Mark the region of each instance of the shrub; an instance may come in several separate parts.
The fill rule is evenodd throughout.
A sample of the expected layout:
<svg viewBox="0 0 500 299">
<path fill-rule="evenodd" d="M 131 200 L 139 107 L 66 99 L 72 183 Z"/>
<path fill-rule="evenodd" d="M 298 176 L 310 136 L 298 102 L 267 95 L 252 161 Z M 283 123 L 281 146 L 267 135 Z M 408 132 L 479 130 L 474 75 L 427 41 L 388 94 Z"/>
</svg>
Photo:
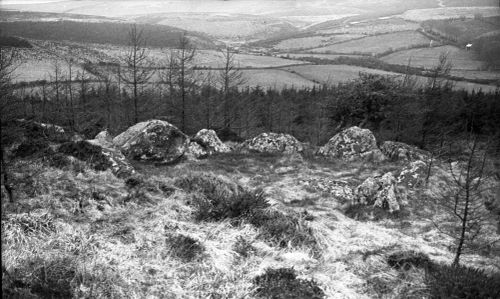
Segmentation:
<svg viewBox="0 0 500 299">
<path fill-rule="evenodd" d="M 311 246 L 316 250 L 317 243 L 310 228 L 304 223 L 303 219 L 294 214 L 287 215 L 278 211 L 268 210 L 269 204 L 264 196 L 263 192 L 259 190 L 255 191 L 244 190 L 242 187 L 225 181 L 220 178 L 204 175 L 206 176 L 191 176 L 183 178 L 177 181 L 176 185 L 185 190 L 190 191 L 196 191 L 192 196 L 192 201 L 189 203 L 195 207 L 195 216 L 197 220 L 218 221 L 226 219 L 233 219 L 235 224 L 246 221 L 260 229 L 260 237 L 273 243 L 281 247 L 294 246 Z"/>
<path fill-rule="evenodd" d="M 427 274 L 426 281 L 429 288 L 430 298 L 493 298 L 500 298 L 500 274 L 496 274 L 489 276 L 483 271 L 478 269 L 462 266 L 433 265 Z"/>
<path fill-rule="evenodd" d="M 36 138 L 38 139 L 29 139 L 22 142 L 16 149 L 14 153 L 15 157 L 19 157 L 22 158 L 30 156 L 37 153 L 42 153 L 46 151 L 49 147 L 48 141 L 45 140 L 40 138 Z"/>
<path fill-rule="evenodd" d="M 166 237 L 166 246 L 169 254 L 186 262 L 190 262 L 200 258 L 202 254 L 205 250 L 204 246 L 197 240 L 196 240 L 191 237 L 180 234 L 174 234 L 168 233 Z"/>
<path fill-rule="evenodd" d="M 53 260 L 45 260 L 38 258 L 34 260 L 26 261 L 25 267 L 10 270 L 8 274 L 4 268 L 3 271 L 7 279 L 2 279 L 2 298 L 73 298 L 73 288 L 71 283 L 77 275 L 76 266 L 73 259 L 64 255 Z"/>
<path fill-rule="evenodd" d="M 314 299 L 325 298 L 325 295 L 323 291 L 314 280 L 297 279 L 295 271 L 293 268 L 286 268 L 272 269 L 268 268 L 263 275 L 255 277 L 253 282 L 257 286 L 255 293 L 256 297 L 262 298 L 285 299 Z"/>
<path fill-rule="evenodd" d="M 273 210 L 260 210 L 251 214 L 248 220 L 251 224 L 260 229 L 260 237 L 270 241 L 281 247 L 294 246 L 309 246 L 316 249 L 317 245 L 317 242 L 313 234 L 312 229 L 307 226 L 302 219 L 301 219 L 294 214 L 289 215 Z"/>
<path fill-rule="evenodd" d="M 413 266 L 414 267 L 424 268 L 431 264 L 431 261 L 427 255 L 423 253 L 414 251 L 400 251 L 392 254 L 387 257 L 387 262 L 392 268 L 408 270 Z"/>
<path fill-rule="evenodd" d="M 64 154 L 60 153 L 53 153 L 55 154 L 48 155 L 43 159 L 47 162 L 48 166 L 53 167 L 60 169 L 67 167 L 72 164 L 72 162 L 69 157 Z"/>
<path fill-rule="evenodd" d="M 141 187 L 145 182 L 143 178 L 144 177 L 137 176 L 133 176 L 128 178 L 125 180 L 125 186 L 130 189 L 133 189 Z"/>
<path fill-rule="evenodd" d="M 244 190 L 242 187 L 228 180 L 212 175 L 204 173 L 200 174 L 197 173 L 193 174 L 187 175 L 176 180 L 174 184 L 178 187 L 188 192 L 197 192 L 202 194 L 208 197 L 213 197 L 215 194 L 226 193 L 230 194 L 237 193 Z"/>
<path fill-rule="evenodd" d="M 244 192 L 232 196 L 228 196 L 225 194 L 213 194 L 214 196 L 204 199 L 197 200 L 195 204 L 196 206 L 196 218 L 199 220 L 211 220 L 236 219 L 234 218 L 242 219 L 247 217 L 253 212 L 268 207 L 269 205 L 267 201 L 263 195 L 262 191 L 242 191 Z"/>
<path fill-rule="evenodd" d="M 247 257 L 256 251 L 255 250 L 255 249 L 250 241 L 247 241 L 244 237 L 240 236 L 239 236 L 233 246 L 233 250 L 243 257 Z"/>
<path fill-rule="evenodd" d="M 102 153 L 101 147 L 97 146 L 85 141 L 79 141 L 75 142 L 67 142 L 62 144 L 59 148 L 59 152 L 69 155 L 86 162 L 89 163 L 92 168 L 99 171 L 104 171 L 111 167 L 112 165 L 108 158 Z"/>
<path fill-rule="evenodd" d="M 268 207 L 269 205 L 261 190 L 255 191 L 244 190 L 241 186 L 227 182 L 219 178 L 211 176 L 189 176 L 176 181 L 176 185 L 187 191 L 196 192 L 193 196 L 192 204 L 195 208 L 195 216 L 197 220 L 219 221 L 225 219 L 233 219 L 237 218 L 242 219 L 255 211 Z"/>
</svg>

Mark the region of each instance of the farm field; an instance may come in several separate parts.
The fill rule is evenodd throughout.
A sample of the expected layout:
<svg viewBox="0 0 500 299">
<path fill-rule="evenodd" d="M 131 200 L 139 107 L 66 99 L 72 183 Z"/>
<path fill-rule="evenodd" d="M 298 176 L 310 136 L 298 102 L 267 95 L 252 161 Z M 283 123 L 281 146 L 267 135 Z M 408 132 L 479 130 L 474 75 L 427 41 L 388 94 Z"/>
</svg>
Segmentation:
<svg viewBox="0 0 500 299">
<path fill-rule="evenodd" d="M 319 35 L 307 37 L 287 39 L 280 42 L 273 47 L 274 49 L 279 50 L 295 50 L 316 48 L 347 41 L 364 37 L 366 35 L 360 34 L 333 34 L 335 35 L 323 36 Z"/>
<path fill-rule="evenodd" d="M 285 70 L 277 69 L 267 69 L 265 70 L 243 70 L 243 76 L 246 82 L 240 87 L 243 88 L 247 86 L 253 88 L 258 86 L 265 89 L 270 88 L 280 90 L 286 87 L 290 88 L 291 87 L 300 88 L 309 87 L 311 88 L 317 84 L 307 78 L 302 77 L 301 75 L 292 73 Z"/>
<path fill-rule="evenodd" d="M 500 72 L 498 71 L 487 71 L 465 70 L 454 70 L 452 69 L 450 73 L 452 76 L 459 77 L 466 79 L 478 79 L 497 80 L 500 84 Z"/>
<path fill-rule="evenodd" d="M 13 74 L 13 82 L 30 82 L 40 80 L 54 81 L 53 80 L 55 66 L 54 65 L 54 61 L 46 60 L 32 60 L 24 63 L 20 64 Z M 64 80 L 68 79 L 69 73 L 68 66 L 62 63 L 59 63 L 60 69 L 60 80 Z M 84 71 L 79 65 L 74 65 L 72 68 L 72 76 L 73 80 L 77 79 L 79 75 Z M 89 77 L 88 72 L 85 76 Z"/>
<path fill-rule="evenodd" d="M 403 78 L 402 74 L 373 69 L 347 65 L 306 65 L 302 66 L 287 67 L 286 70 L 297 74 L 309 80 L 323 84 L 336 84 L 357 79 L 360 72 L 381 75 Z M 469 91 L 481 89 L 483 91 L 495 91 L 497 87 L 493 85 L 480 84 L 462 81 L 453 81 L 455 89 L 464 89 Z M 419 76 L 415 76 L 412 78 L 416 78 L 418 84 L 425 85 L 428 79 L 425 77 Z"/>
<path fill-rule="evenodd" d="M 409 10 L 400 15 L 403 19 L 412 21 L 419 22 L 432 19 L 443 19 L 458 18 L 462 17 L 471 18 L 476 14 L 480 14 L 484 17 L 489 17 L 496 16 L 500 15 L 500 9 L 497 1 L 496 6 L 484 7 L 474 6 L 476 7 L 449 7 L 435 8 L 421 9 Z"/>
<path fill-rule="evenodd" d="M 484 62 L 475 59 L 473 52 L 467 52 L 466 50 L 453 46 L 447 45 L 438 47 L 413 49 L 405 50 L 390 54 L 381 58 L 382 61 L 393 64 L 408 65 L 408 61 L 411 57 L 411 66 L 418 67 L 431 68 L 437 65 L 441 53 L 448 53 L 450 59 L 453 65 L 453 70 L 478 70 L 484 68 Z"/>
<path fill-rule="evenodd" d="M 480 90 L 484 92 L 495 92 L 495 90 L 500 90 L 500 87 L 498 86 L 482 84 L 473 83 L 464 81 L 454 81 L 454 89 L 461 90 L 466 90 L 470 92 L 473 90 L 477 92 L 478 91 Z"/>
<path fill-rule="evenodd" d="M 362 55 L 348 54 L 326 54 L 306 53 L 278 53 L 280 54 L 276 54 L 276 56 L 281 57 L 288 57 L 291 59 L 315 58 L 322 59 L 326 59 L 333 60 L 340 57 L 351 57 L 356 58 L 363 57 Z"/>
<path fill-rule="evenodd" d="M 384 18 L 373 21 L 368 21 L 351 24 L 346 25 L 339 28 L 338 26 L 331 28 L 321 28 L 325 26 L 319 25 L 315 27 L 316 33 L 323 34 L 351 34 L 372 35 L 381 34 L 404 31 L 409 31 L 416 30 L 421 26 L 415 22 L 411 22 L 404 20 L 400 18 L 392 17 Z"/>
<path fill-rule="evenodd" d="M 236 66 L 243 68 L 254 68 L 277 67 L 300 64 L 306 64 L 307 62 L 270 56 L 243 54 L 237 53 L 234 57 L 234 62 Z M 208 67 L 213 68 L 222 67 L 223 63 L 223 55 L 219 52 L 215 50 L 197 50 L 195 55 L 193 64 L 199 67 Z M 126 54 L 127 48 L 125 47 L 111 46 L 101 46 L 103 47 L 96 48 L 105 55 L 116 61 L 118 58 L 122 57 Z M 152 61 L 156 62 L 157 64 L 161 64 L 163 59 L 164 61 L 170 53 L 170 49 L 148 48 L 147 52 Z"/>
<path fill-rule="evenodd" d="M 442 0 L 442 2 L 443 6 L 450 7 L 470 6 L 470 0 Z M 494 6 L 498 4 L 498 0 L 474 0 L 474 5 L 477 6 Z"/>
<path fill-rule="evenodd" d="M 345 42 L 325 47 L 317 48 L 310 51 L 317 53 L 350 53 L 354 54 L 358 53 L 379 54 L 395 49 L 405 48 L 407 49 L 412 47 L 427 46 L 430 41 L 427 37 L 415 31 L 404 31 L 406 32 L 401 32 L 379 35 L 366 37 L 361 39 Z"/>
<path fill-rule="evenodd" d="M 324 84 L 337 84 L 343 82 L 345 82 L 359 78 L 359 73 L 361 72 L 373 74 L 395 76 L 399 76 L 400 74 L 356 66 L 344 65 L 307 65 L 305 66 L 297 66 L 284 68 L 288 71 L 298 74 L 306 79 Z"/>
</svg>

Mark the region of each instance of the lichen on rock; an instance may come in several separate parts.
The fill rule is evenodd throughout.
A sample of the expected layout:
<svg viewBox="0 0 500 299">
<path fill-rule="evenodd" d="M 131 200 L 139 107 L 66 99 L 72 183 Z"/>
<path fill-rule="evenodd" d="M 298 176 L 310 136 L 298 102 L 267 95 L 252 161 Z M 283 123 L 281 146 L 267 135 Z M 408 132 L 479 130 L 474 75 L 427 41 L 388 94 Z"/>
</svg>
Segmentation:
<svg viewBox="0 0 500 299">
<path fill-rule="evenodd" d="M 144 161 L 150 161 L 162 164 L 175 162 L 183 156 L 188 147 L 189 138 L 175 126 L 165 121 L 157 120 L 151 120 L 139 123 L 129 128 L 124 132 L 114 138 L 113 143 L 118 146 L 125 155 L 135 160 Z"/>
<path fill-rule="evenodd" d="M 334 136 L 323 146 L 318 150 L 317 154 L 329 158 L 336 158 L 349 161 L 360 160 L 382 161 L 386 158 L 377 146 L 375 137 L 369 129 L 362 129 L 356 126 L 344 130 Z"/>
<path fill-rule="evenodd" d="M 429 157 L 429 153 L 414 146 L 406 144 L 401 142 L 389 141 L 384 141 L 380 147 L 381 151 L 390 159 L 394 161 L 406 161 L 427 160 Z"/>
<path fill-rule="evenodd" d="M 303 147 L 302 143 L 292 136 L 288 134 L 278 133 L 263 133 L 259 135 L 242 143 L 239 147 L 239 151 L 244 152 L 271 153 L 279 153 L 286 154 L 299 153 L 303 151 Z"/>
<path fill-rule="evenodd" d="M 397 179 L 398 184 L 405 187 L 410 188 L 416 188 L 422 186 L 425 182 L 426 175 L 428 170 L 428 165 L 424 161 L 418 160 L 409 163 L 408 165 L 403 168 L 399 175 Z"/>
<path fill-rule="evenodd" d="M 214 130 L 202 129 L 196 134 L 192 140 L 197 143 L 205 149 L 209 154 L 218 153 L 227 153 L 231 151 L 229 147 L 221 141 Z"/>
<path fill-rule="evenodd" d="M 369 177 L 360 185 L 355 190 L 353 204 L 368 205 L 381 208 L 389 211 L 390 212 L 399 211 L 402 206 L 406 204 L 406 193 L 397 186 L 397 180 L 391 172 L 389 172 L 379 177 Z"/>
</svg>

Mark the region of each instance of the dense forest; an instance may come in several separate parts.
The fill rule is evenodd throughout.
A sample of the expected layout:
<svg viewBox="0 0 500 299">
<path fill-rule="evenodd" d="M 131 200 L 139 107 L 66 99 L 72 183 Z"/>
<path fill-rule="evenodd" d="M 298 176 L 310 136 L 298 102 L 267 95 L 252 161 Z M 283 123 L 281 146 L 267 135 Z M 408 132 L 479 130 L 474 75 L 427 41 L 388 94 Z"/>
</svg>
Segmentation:
<svg viewBox="0 0 500 299">
<path fill-rule="evenodd" d="M 279 90 L 256 88 L 239 89 L 235 87 L 227 91 L 209 84 L 190 85 L 185 95 L 183 104 L 179 86 L 141 84 L 138 95 L 137 115 L 139 121 L 155 118 L 165 119 L 181 128 L 188 134 L 193 134 L 203 128 L 218 129 L 242 138 L 246 138 L 268 131 L 288 133 L 303 141 L 318 145 L 325 143 L 334 133 L 342 128 L 357 125 L 370 129 L 382 140 L 396 140 L 427 148 L 446 138 L 470 131 L 489 138 L 499 137 L 500 131 L 500 91 L 493 93 L 455 91 L 445 84 L 423 88 L 414 88 L 409 80 L 404 82 L 388 77 L 360 73 L 360 79 L 335 86 L 302 89 L 290 88 Z M 57 83 L 42 83 L 34 93 L 22 93 L 30 87 L 17 89 L 18 117 L 69 127 L 91 139 L 105 127 L 113 133 L 119 133 L 134 123 L 134 97 L 126 83 L 108 81 L 100 83 L 81 81 L 62 81 Z"/>
</svg>

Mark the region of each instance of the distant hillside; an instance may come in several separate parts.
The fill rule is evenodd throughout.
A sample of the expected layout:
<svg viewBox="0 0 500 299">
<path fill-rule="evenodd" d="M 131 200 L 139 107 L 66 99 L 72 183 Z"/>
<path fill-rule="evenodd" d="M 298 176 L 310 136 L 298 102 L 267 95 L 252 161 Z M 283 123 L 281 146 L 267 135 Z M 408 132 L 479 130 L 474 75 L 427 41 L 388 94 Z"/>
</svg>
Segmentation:
<svg viewBox="0 0 500 299">
<path fill-rule="evenodd" d="M 480 59 L 487 62 L 491 65 L 496 67 L 500 66 L 500 17 L 483 17 L 479 14 L 472 19 L 461 18 L 457 19 L 441 20 L 430 20 L 421 24 L 427 31 L 440 36 L 457 44 L 464 47 L 465 44 L 472 43 L 472 48 L 478 55 Z"/>
<path fill-rule="evenodd" d="M 128 32 L 130 28 L 130 24 L 126 23 L 110 22 L 90 22 L 61 20 L 59 21 L 18 21 L 8 22 L 4 21 L 0 22 L 0 27 L 5 35 L 15 36 L 42 40 L 69 41 L 89 43 L 95 43 L 125 45 L 128 43 Z M 162 25 L 141 24 L 140 26 L 144 31 L 144 35 L 147 40 L 148 46 L 155 47 L 175 47 L 179 40 L 180 35 L 185 31 L 174 27 Z M 187 34 L 198 48 L 205 49 L 215 48 L 215 44 L 207 37 L 203 35 L 195 33 L 187 32 Z"/>
</svg>

